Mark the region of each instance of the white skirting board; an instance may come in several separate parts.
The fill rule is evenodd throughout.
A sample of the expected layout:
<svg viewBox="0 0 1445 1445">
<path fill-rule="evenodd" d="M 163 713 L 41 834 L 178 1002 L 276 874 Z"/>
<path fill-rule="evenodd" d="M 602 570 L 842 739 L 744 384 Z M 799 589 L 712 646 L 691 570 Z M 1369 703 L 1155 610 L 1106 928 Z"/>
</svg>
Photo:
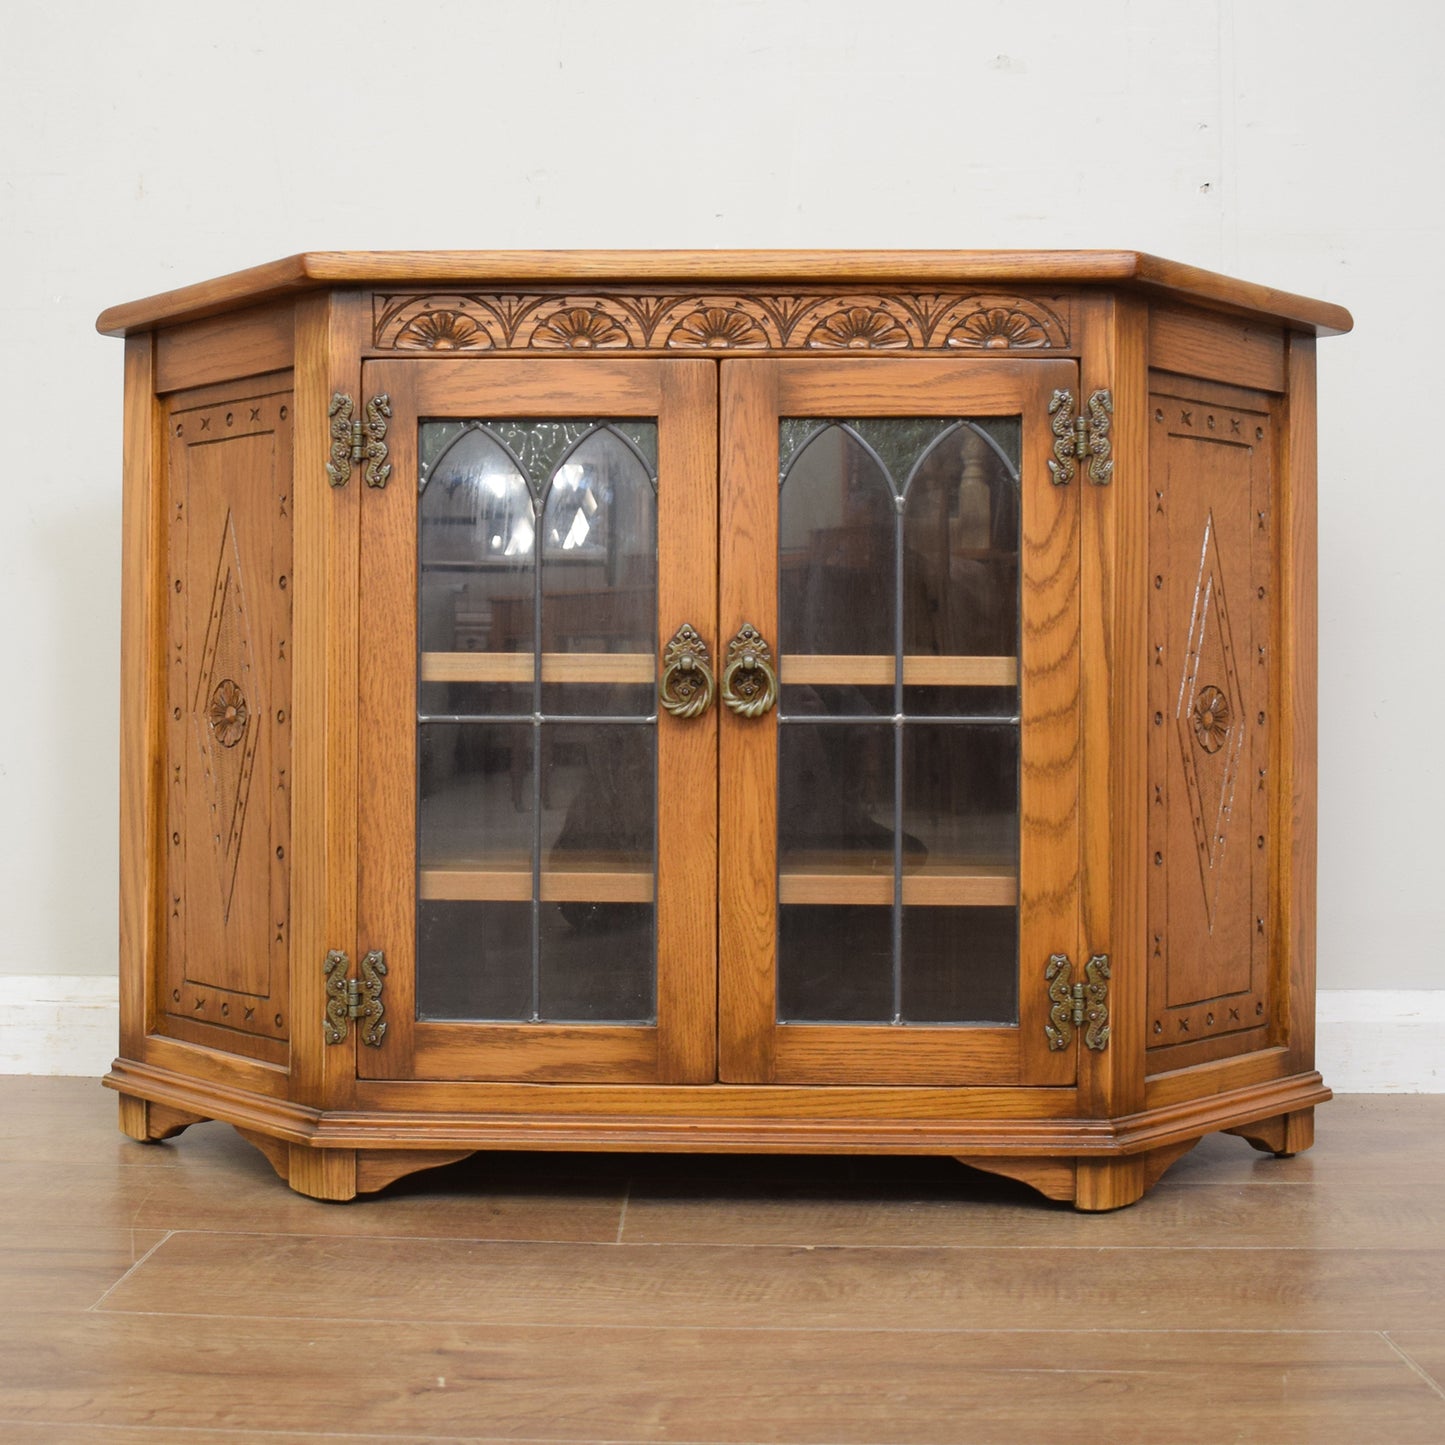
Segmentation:
<svg viewBox="0 0 1445 1445">
<path fill-rule="evenodd" d="M 1324 990 L 1317 997 L 1317 1064 L 1327 1084 L 1339 1093 L 1445 1093 L 1445 991 Z M 116 1052 L 118 1024 L 117 982 L 113 977 L 20 975 L 0 978 L 0 1074 L 99 1075 L 107 1071 Z"/>
</svg>

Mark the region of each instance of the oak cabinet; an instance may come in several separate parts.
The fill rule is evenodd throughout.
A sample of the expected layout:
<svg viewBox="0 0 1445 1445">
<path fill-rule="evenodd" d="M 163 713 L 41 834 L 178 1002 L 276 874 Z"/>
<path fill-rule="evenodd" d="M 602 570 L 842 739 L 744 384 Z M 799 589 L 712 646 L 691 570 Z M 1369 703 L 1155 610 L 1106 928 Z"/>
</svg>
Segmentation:
<svg viewBox="0 0 1445 1445">
<path fill-rule="evenodd" d="M 302 1192 L 337 1200 L 484 1148 L 946 1153 L 1092 1210 L 1128 1204 L 1205 1132 L 1229 1129 L 1276 1153 L 1305 1148 L 1323 1087 L 1312 1058 L 1314 831 L 1314 337 L 1350 327 L 1342 309 L 1131 253 L 655 253 L 311 254 L 111 310 L 100 328 L 127 337 L 122 736 L 122 1042 L 110 1076 L 129 1135 L 158 1140 L 204 1118 L 230 1121 Z"/>
</svg>

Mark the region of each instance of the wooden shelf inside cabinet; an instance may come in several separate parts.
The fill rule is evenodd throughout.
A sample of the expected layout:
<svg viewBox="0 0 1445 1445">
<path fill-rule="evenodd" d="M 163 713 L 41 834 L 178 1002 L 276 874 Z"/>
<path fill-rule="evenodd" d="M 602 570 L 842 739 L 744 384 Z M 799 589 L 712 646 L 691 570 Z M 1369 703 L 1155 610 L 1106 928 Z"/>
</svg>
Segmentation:
<svg viewBox="0 0 1445 1445">
<path fill-rule="evenodd" d="M 540 877 L 541 902 L 651 902 L 655 894 L 655 870 L 632 859 L 578 853 L 560 866 L 544 863 Z M 418 897 L 424 901 L 529 901 L 534 894 L 531 859 L 520 853 L 473 860 L 426 864 L 419 871 Z"/>
<path fill-rule="evenodd" d="M 903 678 L 904 686 L 1015 687 L 1018 677 L 1018 660 L 1011 656 L 940 656 L 914 655 L 904 657 Z M 892 685 L 895 680 L 895 659 L 889 655 L 791 654 L 780 659 L 780 681 L 785 685 Z"/>
<path fill-rule="evenodd" d="M 534 679 L 534 654 L 521 652 L 488 653 L 478 652 L 424 652 L 421 658 L 421 682 L 484 683 L 528 683 Z M 651 682 L 656 674 L 656 661 L 651 653 L 554 653 L 542 654 L 542 682 L 547 683 L 587 683 L 598 684 Z"/>
<path fill-rule="evenodd" d="M 793 856 L 781 863 L 777 896 L 780 904 L 848 904 L 886 906 L 894 901 L 894 881 L 891 861 L 838 854 Z M 904 865 L 901 897 L 904 906 L 1014 906 L 1018 900 L 1018 871 L 1016 865 L 1005 862 L 946 860 Z"/>
</svg>

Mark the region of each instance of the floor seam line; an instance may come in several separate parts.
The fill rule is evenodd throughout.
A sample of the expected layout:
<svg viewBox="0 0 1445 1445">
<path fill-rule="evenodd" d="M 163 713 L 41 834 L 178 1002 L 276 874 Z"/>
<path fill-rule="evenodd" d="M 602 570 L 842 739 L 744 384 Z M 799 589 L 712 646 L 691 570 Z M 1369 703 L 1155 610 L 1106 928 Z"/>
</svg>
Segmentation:
<svg viewBox="0 0 1445 1445">
<path fill-rule="evenodd" d="M 1388 1331 L 1380 1331 L 1381 1336 L 1390 1348 L 1415 1374 L 1419 1376 L 1436 1395 L 1445 1401 L 1445 1389 L 1425 1370 L 1410 1357 L 1391 1337 Z"/>
<path fill-rule="evenodd" d="M 165 1230 L 162 1235 L 139 1259 L 135 1260 L 119 1278 L 112 1283 L 95 1302 L 85 1308 L 84 1313 L 98 1313 L 107 1298 L 137 1270 L 148 1261 L 150 1257 L 172 1237 L 175 1231 Z"/>
</svg>

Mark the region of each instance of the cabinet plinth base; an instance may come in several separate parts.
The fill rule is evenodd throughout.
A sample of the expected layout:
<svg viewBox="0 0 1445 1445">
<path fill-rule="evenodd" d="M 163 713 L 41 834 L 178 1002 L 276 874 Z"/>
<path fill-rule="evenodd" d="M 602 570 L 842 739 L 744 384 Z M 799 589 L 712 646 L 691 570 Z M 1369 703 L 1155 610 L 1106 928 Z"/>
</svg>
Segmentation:
<svg viewBox="0 0 1445 1445">
<path fill-rule="evenodd" d="M 722 1085 L 615 1091 L 607 1113 L 544 1111 L 541 1097 L 532 1113 L 500 1113 L 508 1094 L 481 1095 L 466 1112 L 455 1109 L 455 1096 L 442 1087 L 435 1111 L 422 1108 L 328 1112 L 148 1064 L 120 1059 L 104 1083 L 121 1093 L 121 1129 L 136 1140 L 155 1141 L 208 1118 L 229 1123 L 262 1153 L 291 1188 L 310 1197 L 341 1201 L 381 1189 L 398 1179 L 488 1150 L 945 1155 L 983 1171 L 1019 1180 L 1046 1196 L 1091 1213 L 1118 1209 L 1139 1200 L 1172 1164 L 1208 1133 L 1235 1133 L 1266 1152 L 1287 1155 L 1310 1147 L 1314 1106 L 1332 1097 L 1314 1071 L 1215 1090 L 1224 1066 L 1201 1071 L 1197 1097 L 1171 1099 L 1136 1115 L 1111 1119 L 968 1116 L 965 1089 L 954 1114 L 910 1113 L 909 1091 L 881 1090 L 868 1108 L 842 1118 L 822 1107 L 814 1117 L 766 1118 L 768 1089 Z"/>
<path fill-rule="evenodd" d="M 1283 1158 L 1290 1157 L 1311 1147 L 1314 1137 L 1314 1109 L 1310 1107 L 1223 1131 L 1244 1138 L 1256 1149 Z"/>
<path fill-rule="evenodd" d="M 955 1156 L 970 1168 L 1018 1180 L 1052 1200 L 1069 1203 L 1082 1212 L 1107 1212 L 1137 1202 L 1171 1165 L 1200 1141 L 1195 1137 L 1142 1153 L 1119 1158 L 1018 1158 L 975 1156 Z"/>
<path fill-rule="evenodd" d="M 320 1149 L 284 1141 L 238 1126 L 236 1131 L 264 1155 L 278 1174 L 294 1191 L 321 1200 L 345 1202 L 361 1194 L 375 1192 L 405 1176 L 435 1168 L 469 1157 L 473 1150 L 392 1150 Z"/>
<path fill-rule="evenodd" d="M 135 1141 L 143 1143 L 157 1143 L 177 1135 L 193 1124 L 205 1122 L 208 1116 L 186 1111 L 142 1098 L 122 1094 L 119 1098 L 119 1125 L 122 1133 Z"/>
</svg>

